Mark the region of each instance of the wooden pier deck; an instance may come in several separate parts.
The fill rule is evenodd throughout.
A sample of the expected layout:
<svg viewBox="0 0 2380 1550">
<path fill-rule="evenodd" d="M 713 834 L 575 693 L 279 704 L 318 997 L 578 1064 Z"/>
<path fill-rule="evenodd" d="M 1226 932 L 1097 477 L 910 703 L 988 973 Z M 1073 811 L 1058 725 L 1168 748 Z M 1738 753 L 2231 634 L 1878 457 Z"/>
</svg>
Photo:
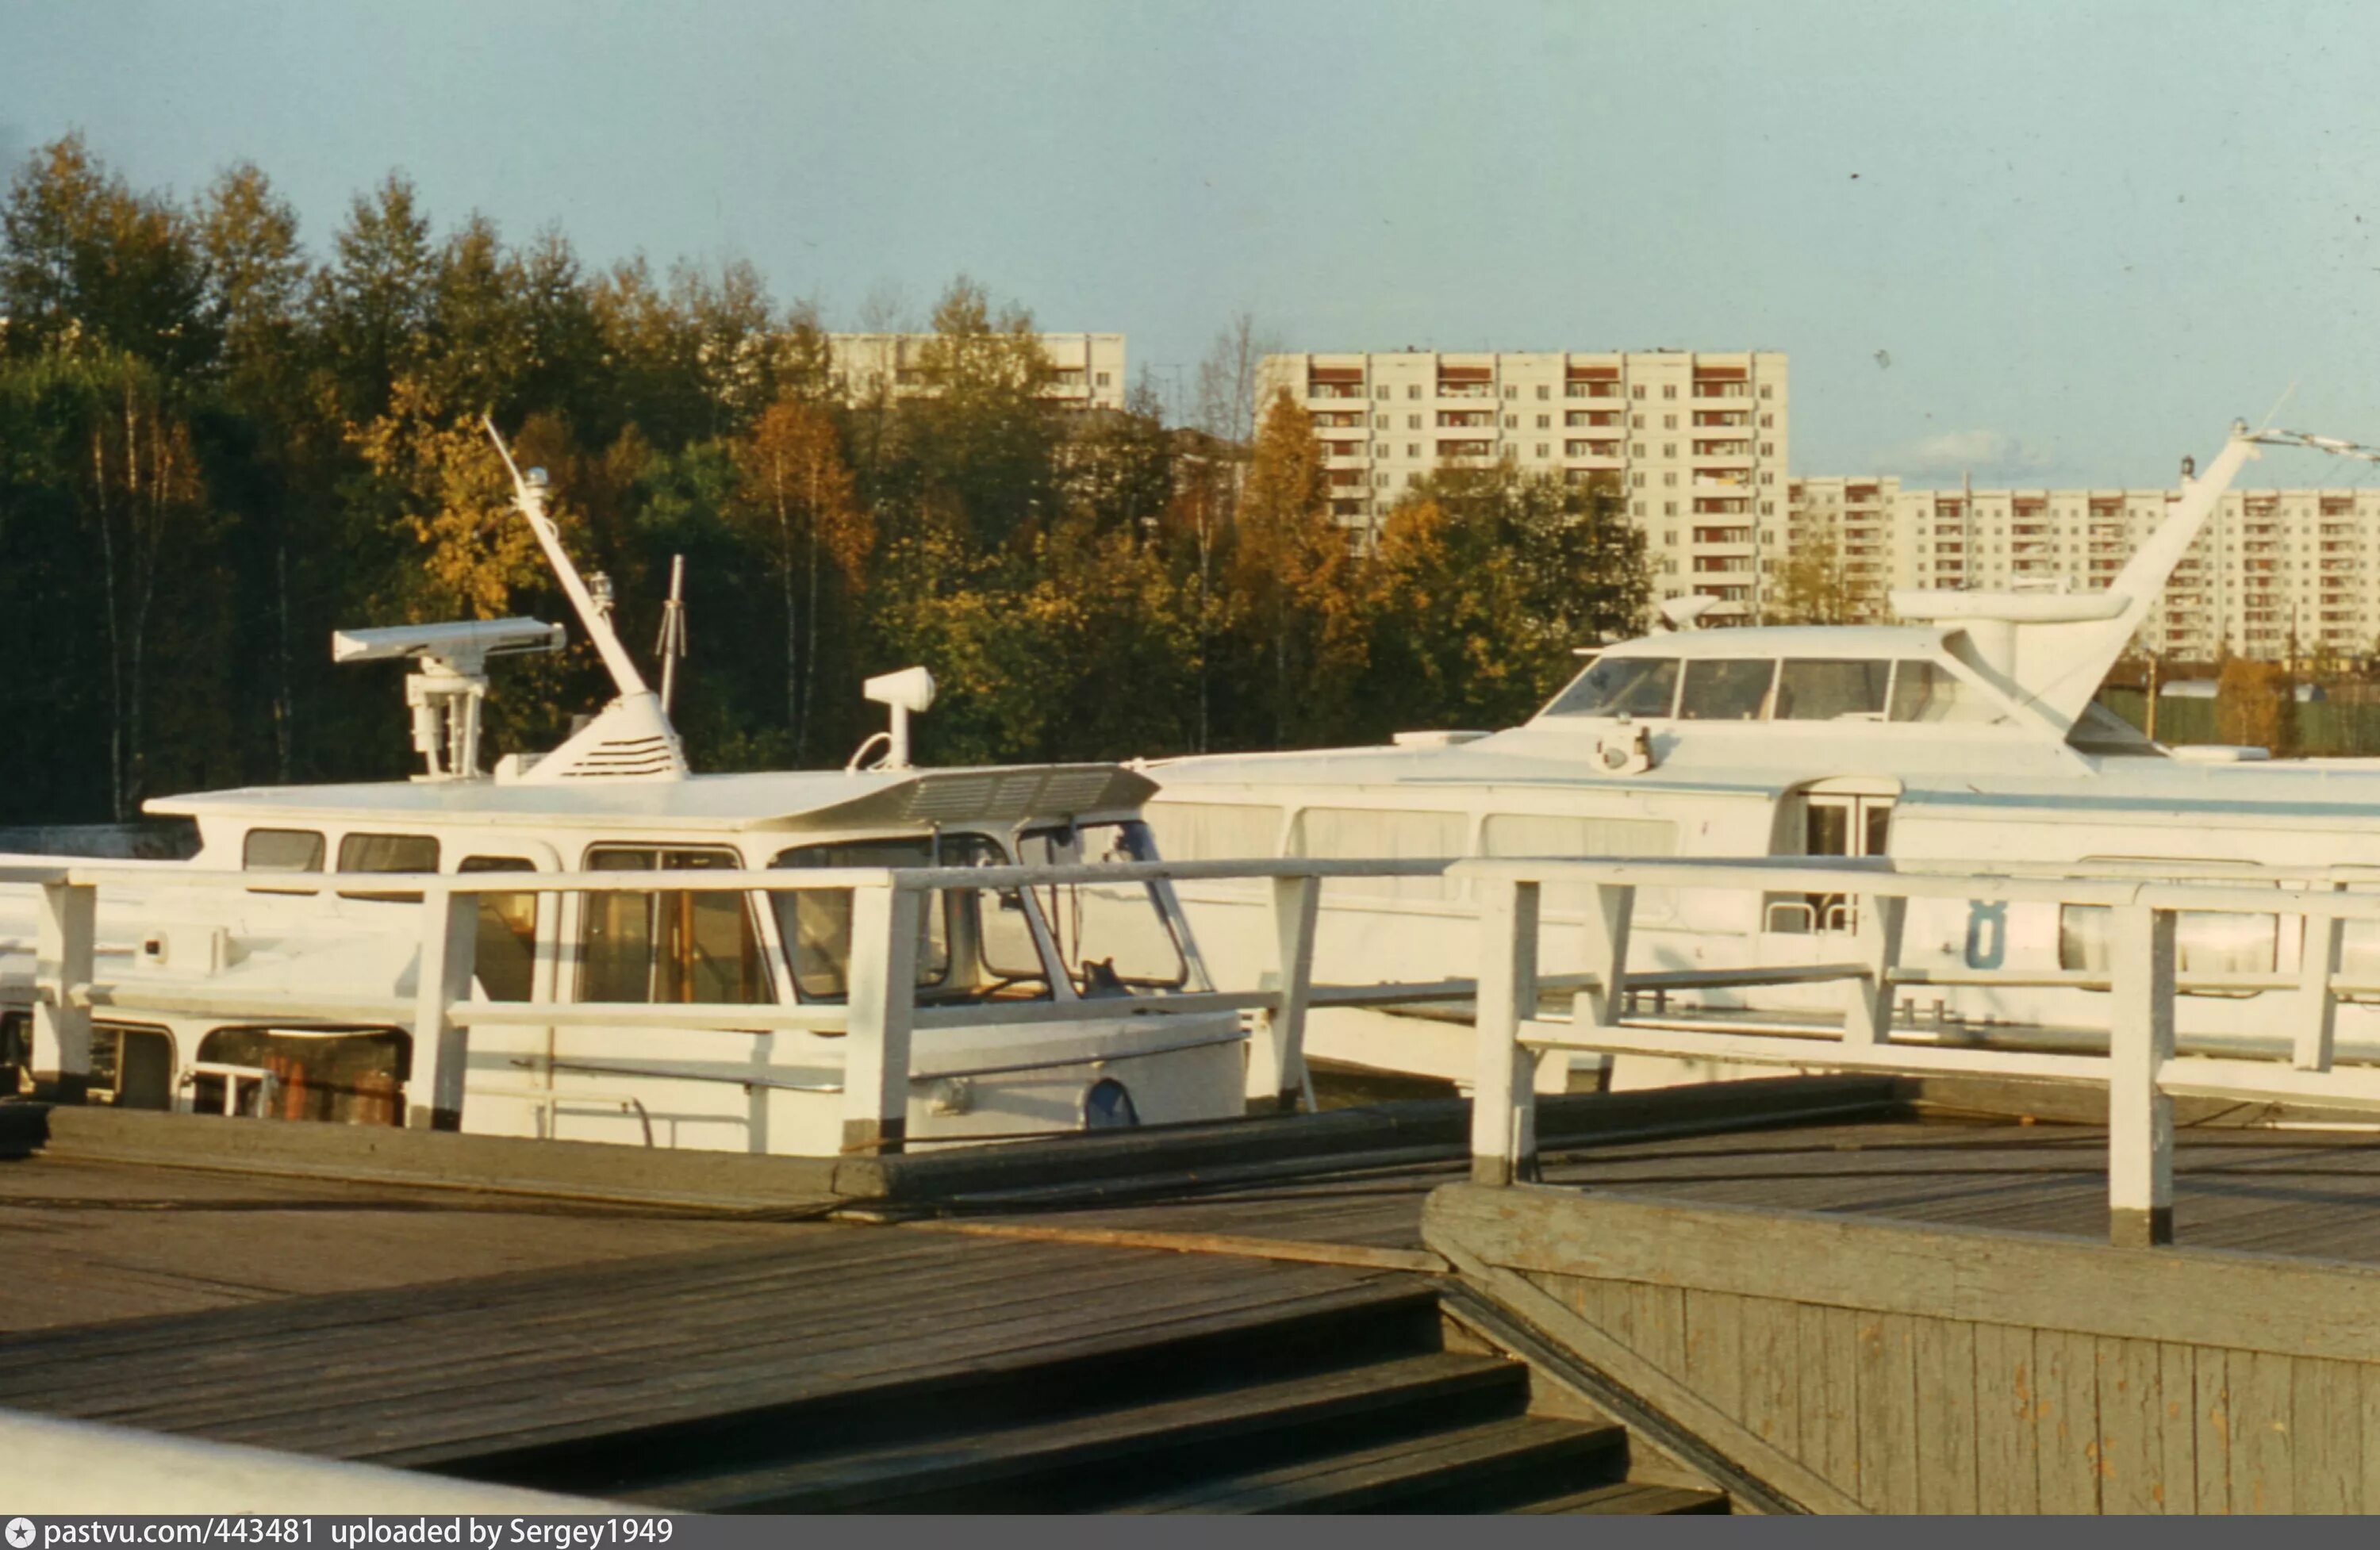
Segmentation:
<svg viewBox="0 0 2380 1550">
<path fill-rule="evenodd" d="M 1978 1489 L 1929 1494 L 1839 1458 L 1764 1439 L 1693 1384 L 1748 1404 L 1743 1383 L 1688 1368 L 1696 1297 L 1726 1311 L 1729 1349 L 1753 1368 L 1754 1297 L 1681 1280 L 1671 1324 L 1613 1322 L 1652 1344 L 1607 1355 L 1674 1402 L 1633 1419 L 1557 1373 L 1530 1372 L 1440 1316 L 1455 1276 L 1423 1226 L 1429 1200 L 1527 1198 L 1536 1209 L 1756 1212 L 1778 1221 L 1872 1223 L 2000 1255 L 2037 1243 L 2089 1266 L 2147 1266 L 2170 1278 L 2207 1253 L 2272 1276 L 2380 1265 L 2380 1134 L 2185 1127 L 2178 1154 L 2176 1250 L 2106 1249 L 2105 1134 L 2070 1105 L 2041 1104 L 2043 1117 L 1922 1118 L 1860 1089 L 1800 1084 L 1798 1108 L 1617 1095 L 1546 1150 L 1542 1190 L 1466 1190 L 1467 1161 L 1410 1116 L 1301 1162 L 1149 1169 L 1071 1180 L 1008 1159 L 982 1182 L 912 1202 L 859 1201 L 832 1221 L 813 1206 L 757 1206 L 744 1185 L 718 1207 L 183 1166 L 39 1149 L 0 1169 L 0 1407 L 698 1508 L 1035 1506 L 1293 1510 L 1547 1506 L 1581 1510 L 1706 1510 L 1722 1501 L 1821 1508 L 2082 1501 Z M 1856 1393 L 1866 1331 L 1932 1327 L 1907 1309 L 1845 1313 Z M 2288 1471 L 2264 1459 L 2234 1495 L 2194 1487 L 2190 1503 L 2254 1508 Z M 1619 1307 L 1591 1278 L 1524 1272 L 1575 1311 Z M 2314 1384 L 2366 1382 L 2342 1347 L 2300 1352 Z M 2076 1348 L 2133 1372 L 2141 1340 L 2083 1332 Z M 2017 1379 L 2066 1346 L 2028 1330 Z M 1988 1335 L 1956 1347 L 1981 1385 Z M 2266 1357 L 2216 1351 L 2219 1376 Z M 2365 1500 L 2307 1484 L 2289 1500 Z M 1720 1439 L 1698 1456 L 1683 1415 Z M 2108 1486 L 2094 1507 L 2135 1500 Z"/>
</svg>

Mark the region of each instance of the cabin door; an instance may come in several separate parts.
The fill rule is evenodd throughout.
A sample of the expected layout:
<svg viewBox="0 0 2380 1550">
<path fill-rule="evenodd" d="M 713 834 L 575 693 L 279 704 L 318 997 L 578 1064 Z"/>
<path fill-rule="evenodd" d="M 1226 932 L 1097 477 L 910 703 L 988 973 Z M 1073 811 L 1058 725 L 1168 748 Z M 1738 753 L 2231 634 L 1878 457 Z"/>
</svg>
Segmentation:
<svg viewBox="0 0 2380 1550">
<path fill-rule="evenodd" d="M 1863 857 L 1887 855 L 1892 797 L 1878 795 L 1811 793 L 1802 797 L 1801 854 L 1811 857 Z M 1855 897 L 1841 893 L 1771 895 L 1765 904 L 1767 931 L 1793 934 L 1839 934 L 1857 929 Z"/>
</svg>

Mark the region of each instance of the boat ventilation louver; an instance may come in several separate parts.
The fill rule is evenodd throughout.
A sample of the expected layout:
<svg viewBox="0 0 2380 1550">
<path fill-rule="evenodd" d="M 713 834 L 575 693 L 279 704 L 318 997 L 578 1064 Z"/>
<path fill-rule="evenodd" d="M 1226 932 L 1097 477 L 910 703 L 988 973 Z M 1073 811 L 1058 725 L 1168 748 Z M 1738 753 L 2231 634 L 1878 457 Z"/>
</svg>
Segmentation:
<svg viewBox="0 0 2380 1550">
<path fill-rule="evenodd" d="M 567 779 L 600 778 L 646 778 L 672 773 L 678 768 L 678 755 L 667 739 L 657 737 L 609 740 L 577 757 L 560 775 Z"/>
</svg>

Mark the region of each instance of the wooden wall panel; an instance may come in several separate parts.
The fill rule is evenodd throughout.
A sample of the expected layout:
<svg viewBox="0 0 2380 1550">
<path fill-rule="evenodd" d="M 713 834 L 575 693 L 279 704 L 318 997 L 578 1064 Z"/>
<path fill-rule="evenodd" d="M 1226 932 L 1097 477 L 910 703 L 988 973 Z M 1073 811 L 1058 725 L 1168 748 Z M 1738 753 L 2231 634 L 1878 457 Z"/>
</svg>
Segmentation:
<svg viewBox="0 0 2380 1550">
<path fill-rule="evenodd" d="M 2380 1509 L 2380 1362 L 2306 1353 L 2301 1338 L 2254 1315 L 2242 1325 L 2272 1338 L 2258 1350 L 2155 1338 L 2155 1309 L 2144 1313 L 2143 1334 L 2109 1335 L 2104 1302 L 2065 1326 L 2000 1323 L 1745 1291 L 1732 1271 L 1709 1277 L 1722 1285 L 1670 1285 L 1549 1271 L 1544 1253 L 1511 1253 L 1529 1279 L 1685 1386 L 1700 1399 L 1873 1511 L 1941 1513 L 2360 1513 Z M 2324 1266 L 2280 1265 L 2295 1297 L 2308 1298 Z M 1464 1248 L 1478 1263 L 1498 1264 L 1492 1234 Z M 2369 1282 L 2359 1274 L 2341 1282 L 2343 1293 L 2359 1302 Z"/>
</svg>

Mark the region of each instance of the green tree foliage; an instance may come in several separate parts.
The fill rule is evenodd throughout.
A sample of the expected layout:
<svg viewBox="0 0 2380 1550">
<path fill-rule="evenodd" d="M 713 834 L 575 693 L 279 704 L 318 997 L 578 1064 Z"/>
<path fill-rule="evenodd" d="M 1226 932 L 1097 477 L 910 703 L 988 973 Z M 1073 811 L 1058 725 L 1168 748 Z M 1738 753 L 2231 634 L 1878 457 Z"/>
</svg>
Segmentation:
<svg viewBox="0 0 2380 1550">
<path fill-rule="evenodd" d="M 1200 380 L 1200 429 L 1167 429 L 1146 391 L 1123 413 L 1060 409 L 1030 314 L 963 276 L 941 297 L 907 379 L 865 403 L 846 400 L 814 308 L 779 303 L 752 266 L 628 263 L 590 274 L 559 230 L 516 244 L 479 215 L 442 228 L 400 174 L 357 198 L 318 256 L 262 171 L 236 164 L 185 203 L 130 188 L 76 137 L 29 156 L 0 200 L 0 648 L 29 669 L 0 679 L 0 721 L 42 732 L 0 748 L 0 812 L 18 822 L 129 817 L 147 795 L 248 782 L 399 777 L 412 766 L 394 672 L 332 667 L 326 639 L 335 627 L 443 617 L 566 616 L 479 424 L 491 414 L 553 482 L 555 518 L 583 570 L 608 574 L 632 650 L 653 639 L 672 555 L 688 560 L 693 654 L 680 673 L 675 717 L 699 769 L 832 763 L 881 722 L 856 691 L 864 676 L 922 661 L 943 688 L 917 732 L 921 756 L 941 763 L 1102 757 L 1367 740 L 1419 724 L 1501 725 L 1526 714 L 1570 668 L 1569 648 L 1633 622 L 1645 595 L 1642 546 L 1608 506 L 1580 491 L 1495 472 L 1439 475 L 1386 520 L 1376 549 L 1332 520 L 1322 455 L 1301 408 L 1285 397 L 1252 413 L 1254 364 L 1264 345 L 1250 318 L 1232 319 Z M 490 714 L 496 746 L 550 746 L 607 688 L 583 641 L 563 658 L 506 663 Z"/>
<path fill-rule="evenodd" d="M 1469 716 L 1473 726 L 1497 728 L 1526 718 L 1577 670 L 1574 648 L 1638 625 L 1649 597 L 1643 533 L 1626 522 L 1615 494 L 1499 466 L 1441 471 L 1417 489 L 1389 518 L 1381 534 L 1376 615 L 1401 627 L 1379 627 L 1373 660 L 1378 694 L 1401 698 L 1405 714 L 1442 726 Z"/>
</svg>

